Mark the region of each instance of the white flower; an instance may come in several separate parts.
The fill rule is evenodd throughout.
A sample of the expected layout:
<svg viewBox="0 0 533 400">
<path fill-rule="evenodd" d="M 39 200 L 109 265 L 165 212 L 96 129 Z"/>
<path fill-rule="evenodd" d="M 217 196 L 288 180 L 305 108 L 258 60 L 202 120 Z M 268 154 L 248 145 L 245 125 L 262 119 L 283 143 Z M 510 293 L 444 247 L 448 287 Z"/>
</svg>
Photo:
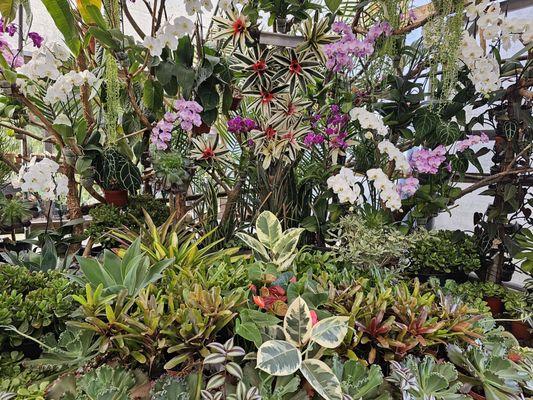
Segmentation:
<svg viewBox="0 0 533 400">
<path fill-rule="evenodd" d="M 378 114 L 367 111 L 366 108 L 358 107 L 351 110 L 350 113 L 351 119 L 354 121 L 358 121 L 362 129 L 367 130 L 375 130 L 378 135 L 385 136 L 388 132 L 387 128 L 383 122 L 383 118 Z"/>
<path fill-rule="evenodd" d="M 70 57 L 70 53 L 67 48 L 62 45 L 59 43 L 54 41 L 47 45 L 47 46 L 49 50 L 57 60 L 64 62 L 68 61 Z"/>
<path fill-rule="evenodd" d="M 23 166 L 19 172 L 19 178 L 13 182 L 16 187 L 20 187 L 21 191 L 35 193 L 39 194 L 43 200 L 54 200 L 68 193 L 68 178 L 63 174 L 59 172 L 59 165 L 54 160 L 45 158 L 37 163 L 35 156 L 27 166 Z"/>
<path fill-rule="evenodd" d="M 160 56 L 162 52 L 163 46 L 160 40 L 157 38 L 146 36 L 144 40 L 143 41 L 143 45 L 149 52 L 152 57 Z"/>
<path fill-rule="evenodd" d="M 185 9 L 187 13 L 189 16 L 193 16 L 199 13 L 201 13 L 201 8 L 202 4 L 201 4 L 200 0 L 184 0 L 185 5 Z"/>
<path fill-rule="evenodd" d="M 219 0 L 219 2 L 218 4 L 220 9 L 224 11 L 230 11 L 232 8 L 233 4 L 232 0 Z"/>
<path fill-rule="evenodd" d="M 90 71 L 88 70 L 83 70 L 85 71 L 81 71 L 79 74 L 83 83 L 87 83 L 90 87 L 91 86 L 96 83 L 97 79 L 95 75 Z"/>
<path fill-rule="evenodd" d="M 361 190 L 357 182 L 357 178 L 353 170 L 343 167 L 342 167 L 339 174 L 332 176 L 327 179 L 328 188 L 332 189 L 335 194 L 337 194 L 341 203 L 360 204 L 362 201 L 361 194 Z"/>
<path fill-rule="evenodd" d="M 175 51 L 178 47 L 179 42 L 178 40 L 178 36 L 174 35 L 173 34 L 169 32 L 165 32 L 165 33 L 157 37 L 163 47 L 167 47 L 171 50 Z"/>
<path fill-rule="evenodd" d="M 213 9 L 213 6 L 210 0 L 201 0 L 201 6 L 204 8 L 209 12 Z"/>
</svg>

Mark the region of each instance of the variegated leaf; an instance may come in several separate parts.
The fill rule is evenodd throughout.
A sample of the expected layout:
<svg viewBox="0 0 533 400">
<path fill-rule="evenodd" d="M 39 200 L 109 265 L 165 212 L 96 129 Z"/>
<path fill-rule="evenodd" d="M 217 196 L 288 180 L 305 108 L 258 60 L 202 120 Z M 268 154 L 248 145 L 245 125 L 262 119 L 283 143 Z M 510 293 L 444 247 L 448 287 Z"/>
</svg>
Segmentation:
<svg viewBox="0 0 533 400">
<path fill-rule="evenodd" d="M 336 316 L 332 317 L 326 318 L 317 323 L 313 328 L 311 334 L 311 340 L 317 343 L 323 347 L 332 349 L 338 347 L 342 342 L 348 331 L 348 323 L 349 317 Z"/>
<path fill-rule="evenodd" d="M 272 212 L 268 211 L 263 211 L 258 217 L 256 223 L 257 236 L 260 242 L 266 245 L 267 247 L 272 248 L 276 242 L 282 235 L 282 228 L 280 223 L 278 219 Z"/>
<path fill-rule="evenodd" d="M 307 359 L 302 362 L 300 370 L 305 378 L 320 396 L 327 400 L 343 400 L 341 385 L 337 377 L 333 372 L 328 365 L 321 361 L 316 359 Z"/>
<path fill-rule="evenodd" d="M 291 303 L 286 313 L 284 320 L 284 328 L 287 340 L 297 346 L 301 346 L 307 342 L 311 336 L 312 322 L 310 311 L 305 301 L 299 296 Z"/>
<path fill-rule="evenodd" d="M 300 351 L 292 344 L 286 341 L 276 340 L 271 340 L 266 342 L 258 349 L 257 356 L 257 368 L 258 368 L 274 376 L 285 376 L 290 375 L 297 371 L 302 362 L 302 357 Z"/>
</svg>

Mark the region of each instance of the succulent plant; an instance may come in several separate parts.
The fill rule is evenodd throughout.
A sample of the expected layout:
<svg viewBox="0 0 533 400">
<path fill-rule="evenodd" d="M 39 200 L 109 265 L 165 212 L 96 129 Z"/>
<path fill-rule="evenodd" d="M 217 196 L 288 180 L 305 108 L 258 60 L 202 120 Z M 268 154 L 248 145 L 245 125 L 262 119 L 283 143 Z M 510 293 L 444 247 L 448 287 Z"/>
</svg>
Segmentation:
<svg viewBox="0 0 533 400">
<path fill-rule="evenodd" d="M 391 362 L 391 374 L 387 379 L 396 385 L 402 393 L 405 400 L 424 400 L 428 399 L 441 400 L 469 400 L 468 396 L 459 393 L 462 384 L 458 381 L 458 374 L 453 364 L 445 362 L 439 363 L 431 356 L 425 356 L 422 360 L 410 355 L 401 363 L 394 361 Z"/>
<path fill-rule="evenodd" d="M 465 372 L 460 374 L 459 378 L 463 383 L 468 384 L 474 387 L 478 386 L 482 388 L 485 396 L 487 400 L 512 400 L 519 399 L 522 391 L 519 385 L 528 379 L 527 374 L 519 369 L 507 356 L 507 352 L 505 348 L 501 347 L 494 347 L 489 350 L 485 348 L 481 347 L 470 346 L 464 350 L 455 345 L 448 345 L 448 358 L 458 367 Z"/>
</svg>

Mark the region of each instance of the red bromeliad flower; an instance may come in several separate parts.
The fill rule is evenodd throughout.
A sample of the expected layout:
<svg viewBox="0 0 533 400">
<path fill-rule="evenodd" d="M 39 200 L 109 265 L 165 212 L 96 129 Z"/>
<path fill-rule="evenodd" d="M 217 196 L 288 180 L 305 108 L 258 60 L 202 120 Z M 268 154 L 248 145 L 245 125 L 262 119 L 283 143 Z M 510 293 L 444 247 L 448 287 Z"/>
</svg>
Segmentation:
<svg viewBox="0 0 533 400">
<path fill-rule="evenodd" d="M 246 31 L 246 21 L 241 17 L 240 17 L 234 21 L 232 26 L 233 30 L 233 35 L 236 36 L 240 35 L 241 34 Z"/>
<path fill-rule="evenodd" d="M 260 59 L 262 60 L 259 60 L 253 64 L 252 68 L 255 73 L 259 75 L 263 75 L 267 70 L 267 65 L 265 61 L 265 60 Z"/>
<path fill-rule="evenodd" d="M 274 99 L 274 94 L 271 92 L 261 91 L 260 94 L 262 103 L 265 104 L 271 103 Z"/>
<path fill-rule="evenodd" d="M 202 152 L 201 159 L 208 160 L 210 160 L 214 158 L 215 157 L 215 153 L 213 149 L 208 147 L 209 148 L 205 148 Z"/>
<path fill-rule="evenodd" d="M 274 139 L 277 135 L 277 131 L 273 128 L 270 126 L 265 130 L 265 134 L 268 140 L 269 139 Z"/>
<path fill-rule="evenodd" d="M 289 66 L 289 70 L 291 74 L 297 75 L 301 74 L 302 70 L 302 68 L 298 60 L 293 58 Z"/>
</svg>

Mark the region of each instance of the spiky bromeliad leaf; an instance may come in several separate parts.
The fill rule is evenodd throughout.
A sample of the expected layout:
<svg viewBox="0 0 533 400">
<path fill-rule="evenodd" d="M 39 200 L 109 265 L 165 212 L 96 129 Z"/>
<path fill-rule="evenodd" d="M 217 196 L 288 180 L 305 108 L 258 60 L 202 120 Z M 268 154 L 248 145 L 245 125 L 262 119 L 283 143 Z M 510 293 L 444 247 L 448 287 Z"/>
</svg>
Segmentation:
<svg viewBox="0 0 533 400">
<path fill-rule="evenodd" d="M 289 342 L 280 340 L 269 340 L 262 345 L 258 350 L 257 355 L 257 368 L 258 368 L 274 376 L 286 376 L 295 373 L 300 367 L 302 363 L 302 357 L 299 349 Z"/>
</svg>

